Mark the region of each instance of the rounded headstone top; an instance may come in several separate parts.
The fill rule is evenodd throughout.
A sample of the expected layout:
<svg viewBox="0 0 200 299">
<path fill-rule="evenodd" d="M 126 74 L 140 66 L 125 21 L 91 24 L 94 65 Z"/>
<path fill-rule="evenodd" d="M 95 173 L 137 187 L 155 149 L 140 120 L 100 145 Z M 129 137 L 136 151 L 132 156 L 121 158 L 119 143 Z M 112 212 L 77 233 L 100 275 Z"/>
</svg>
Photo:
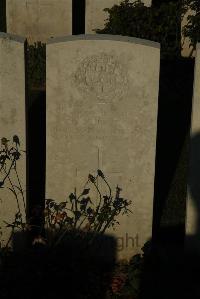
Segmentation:
<svg viewBox="0 0 200 299">
<path fill-rule="evenodd" d="M 106 40 L 122 42 L 126 42 L 138 44 L 142 45 L 156 48 L 160 49 L 160 44 L 156 42 L 148 40 L 132 37 L 119 35 L 99 34 L 88 34 L 84 35 L 80 34 L 82 35 L 72 35 L 60 37 L 52 38 L 48 40 L 47 45 L 56 43 L 69 42 L 83 40 Z"/>
</svg>

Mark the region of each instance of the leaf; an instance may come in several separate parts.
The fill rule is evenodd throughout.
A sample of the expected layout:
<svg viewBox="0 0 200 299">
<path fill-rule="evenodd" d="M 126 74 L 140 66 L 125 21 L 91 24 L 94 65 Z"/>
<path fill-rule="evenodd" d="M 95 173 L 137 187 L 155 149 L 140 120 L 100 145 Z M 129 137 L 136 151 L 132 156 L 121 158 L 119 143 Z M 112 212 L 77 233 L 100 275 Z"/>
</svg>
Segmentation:
<svg viewBox="0 0 200 299">
<path fill-rule="evenodd" d="M 89 194 L 90 189 L 84 189 L 82 193 L 82 195 L 86 195 Z"/>
<path fill-rule="evenodd" d="M 17 144 L 15 145 L 19 145 L 20 147 L 20 143 L 19 138 L 17 135 L 14 135 L 13 138 L 13 142 Z"/>
<path fill-rule="evenodd" d="M 75 219 L 78 220 L 81 216 L 81 212 L 77 211 L 74 211 Z"/>
<path fill-rule="evenodd" d="M 13 152 L 13 156 L 16 160 L 20 160 L 19 159 L 21 155 L 17 150 L 14 154 Z"/>
<path fill-rule="evenodd" d="M 95 183 L 95 177 L 93 175 L 89 174 L 88 179 L 93 183 Z"/>
<path fill-rule="evenodd" d="M 80 209 L 82 212 L 85 211 L 86 207 L 86 205 L 84 204 L 82 205 L 80 205 Z"/>
<path fill-rule="evenodd" d="M 56 204 L 54 201 L 51 201 L 49 204 L 50 209 L 51 208 L 55 208 Z"/>
<path fill-rule="evenodd" d="M 89 215 L 93 214 L 93 212 L 92 208 L 89 207 L 87 210 L 87 214 L 89 214 Z"/>
<path fill-rule="evenodd" d="M 4 145 L 8 145 L 6 144 L 10 141 L 6 138 L 4 136 L 1 140 L 1 144 Z"/>
<path fill-rule="evenodd" d="M 20 219 L 22 216 L 23 215 L 19 212 L 17 212 L 15 216 L 16 219 Z"/>
<path fill-rule="evenodd" d="M 72 200 L 76 199 L 76 198 L 75 194 L 71 193 L 69 196 L 70 201 L 72 202 Z"/>
<path fill-rule="evenodd" d="M 105 204 L 108 203 L 109 199 L 110 198 L 106 195 L 103 196 L 104 202 Z"/>
<path fill-rule="evenodd" d="M 46 199 L 46 204 L 50 204 L 48 203 L 55 201 L 52 199 Z"/>
<path fill-rule="evenodd" d="M 104 179 L 105 177 L 105 176 L 101 170 L 99 168 L 97 171 L 98 175 Z"/>
</svg>

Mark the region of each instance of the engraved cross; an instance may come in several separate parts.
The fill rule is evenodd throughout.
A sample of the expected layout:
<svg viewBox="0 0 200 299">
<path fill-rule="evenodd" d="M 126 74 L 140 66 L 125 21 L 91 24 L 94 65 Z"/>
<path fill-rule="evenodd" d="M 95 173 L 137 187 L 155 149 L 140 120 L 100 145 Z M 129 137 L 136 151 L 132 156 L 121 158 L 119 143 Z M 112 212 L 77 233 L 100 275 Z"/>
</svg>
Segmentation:
<svg viewBox="0 0 200 299">
<path fill-rule="evenodd" d="M 101 169 L 104 173 L 103 160 L 103 155 L 102 151 L 100 147 L 98 147 L 98 156 L 97 154 L 98 160 L 98 169 Z M 112 171 L 106 171 L 105 175 L 109 175 L 113 176 L 113 175 L 118 177 L 122 177 L 123 173 L 120 171 L 110 170 Z"/>
</svg>

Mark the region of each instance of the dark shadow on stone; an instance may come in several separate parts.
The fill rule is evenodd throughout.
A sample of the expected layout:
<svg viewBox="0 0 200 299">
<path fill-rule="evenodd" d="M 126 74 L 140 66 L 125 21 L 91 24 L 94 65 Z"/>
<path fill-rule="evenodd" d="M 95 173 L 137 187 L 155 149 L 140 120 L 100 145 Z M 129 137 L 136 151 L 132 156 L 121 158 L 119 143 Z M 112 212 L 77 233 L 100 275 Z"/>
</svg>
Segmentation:
<svg viewBox="0 0 200 299">
<path fill-rule="evenodd" d="M 165 231 L 163 228 L 163 234 L 164 235 L 160 236 L 159 242 L 152 244 L 151 251 L 146 257 L 144 261 L 144 267 L 142 275 L 141 284 L 141 288 L 140 299 L 147 299 L 159 298 L 163 299 L 172 298 L 184 298 L 184 286 L 183 282 L 187 274 L 184 269 L 185 265 L 184 266 L 183 244 L 181 235 L 178 240 L 176 235 L 179 235 L 179 228 L 175 227 L 167 227 Z M 191 297 L 187 297 L 188 299 Z"/>
<path fill-rule="evenodd" d="M 40 211 L 42 212 L 45 204 L 44 197 L 45 199 L 45 172 L 46 150 L 46 94 L 44 90 L 38 89 L 32 90 L 31 90 L 29 95 L 27 124 L 28 128 L 27 145 L 28 150 L 27 151 L 28 154 L 27 159 L 27 167 L 28 171 L 27 184 L 30 187 L 27 191 L 27 195 L 28 217 L 32 219 L 31 224 L 40 225 L 41 218 Z"/>
<path fill-rule="evenodd" d="M 194 220 L 196 221 L 193 234 L 186 234 L 185 240 L 184 263 L 184 279 L 183 279 L 185 294 L 185 298 L 200 298 L 200 286 L 199 282 L 200 264 L 200 131 L 191 137 L 190 148 L 189 174 L 188 185 L 188 191 L 190 195 L 188 199 L 192 201 L 193 208 L 196 210 L 195 213 L 197 218 Z"/>
<path fill-rule="evenodd" d="M 200 132 L 192 137 L 190 147 L 190 160 L 189 179 L 188 183 L 189 187 L 189 191 L 191 195 L 191 199 L 197 212 L 197 217 L 195 226 L 195 235 L 200 237 Z M 200 251 L 200 246 L 199 249 Z"/>
<path fill-rule="evenodd" d="M 14 237 L 14 252 L 5 259 L 1 267 L 0 287 L 4 295 L 2 298 L 33 298 L 49 299 L 50 298 L 68 298 L 72 299 L 97 298 L 102 299 L 106 298 L 106 292 L 111 281 L 113 269 L 116 258 L 116 242 L 113 237 L 106 235 L 97 235 L 92 245 L 88 245 L 88 241 L 79 237 L 75 237 L 73 233 L 67 234 L 62 242 L 55 249 L 50 249 L 43 245 L 36 245 L 31 248 L 18 251 L 17 249 L 24 236 L 19 233 Z M 94 235 L 88 234 L 90 238 Z"/>
<path fill-rule="evenodd" d="M 195 213 L 197 218 L 195 220 L 194 233 L 191 235 L 186 235 L 185 244 L 185 254 L 187 258 L 187 266 L 191 271 L 190 272 L 195 282 L 194 272 L 200 271 L 200 133 L 196 133 L 191 139 L 190 148 L 190 167 L 189 171 L 188 190 L 190 194 L 188 200 L 191 200 L 193 207 L 196 211 Z M 198 294 L 200 299 L 200 288 L 199 286 Z M 195 290 L 195 287 L 193 286 Z"/>
<path fill-rule="evenodd" d="M 6 13 L 6 0 L 0 0 L 0 32 L 7 32 L 7 28 Z"/>
<path fill-rule="evenodd" d="M 183 155 L 183 161 L 179 161 L 183 151 L 187 152 L 187 145 L 189 141 L 189 136 L 191 113 L 193 83 L 194 61 L 190 59 L 178 59 L 170 61 L 166 60 L 161 60 L 160 75 L 159 100 L 158 111 L 157 134 L 157 143 L 156 154 L 155 173 L 154 200 L 153 239 L 156 241 L 166 230 L 166 225 L 162 222 L 163 216 L 168 227 L 174 226 L 174 221 L 171 221 L 170 216 L 170 211 L 167 211 L 168 215 L 167 214 L 168 219 L 166 221 L 166 207 L 169 206 L 169 196 L 171 202 L 175 201 L 172 206 L 174 215 L 175 208 L 180 212 L 179 200 L 186 202 L 187 170 L 187 153 Z M 185 204 L 181 205 L 182 212 L 176 214 L 181 216 L 179 220 L 177 217 L 176 223 L 177 229 L 180 228 L 179 234 L 181 234 L 184 241 L 184 226 Z M 177 166 L 184 163 L 185 165 L 184 169 Z M 179 186 L 174 186 L 174 180 Z"/>
<path fill-rule="evenodd" d="M 72 8 L 73 15 L 72 20 L 73 18 L 72 27 L 72 34 L 75 35 L 81 34 L 85 34 L 85 0 L 73 0 L 72 3 L 73 10 Z"/>
<path fill-rule="evenodd" d="M 141 286 L 141 299 L 158 298 L 165 299 L 170 298 L 200 298 L 200 293 L 196 296 L 197 284 L 195 292 L 195 282 L 199 275 L 190 262 L 193 260 L 193 265 L 200 265 L 199 259 L 184 253 L 185 227 L 185 222 L 187 189 L 188 161 L 189 133 L 190 129 L 193 86 L 194 60 L 182 60 L 177 61 L 161 61 L 159 103 L 158 121 L 157 144 L 155 176 L 154 211 L 153 234 L 152 246 L 150 254 L 146 257 Z M 180 212 L 180 201 L 184 203 L 181 206 L 182 211 Z M 171 211 L 166 208 L 171 205 Z M 177 219 L 174 218 L 177 214 Z M 200 270 L 200 267 L 195 268 Z"/>
<path fill-rule="evenodd" d="M 152 251 L 145 263 L 145 269 L 143 274 L 141 298 L 182 298 L 189 299 L 187 298 L 200 299 L 200 286 L 199 282 L 200 264 L 200 185 L 199 181 L 200 177 L 200 132 L 191 138 L 190 149 L 190 161 L 188 185 L 188 191 L 190 192 L 190 196 L 189 200 L 193 201 L 193 206 L 196 211 L 196 227 L 194 227 L 194 233 L 190 235 L 185 235 L 185 244 L 183 244 L 181 236 L 177 230 L 176 232 L 177 227 L 167 227 L 165 231 L 162 228 L 162 234 L 159 235 L 159 242 L 156 242 L 152 248 Z"/>
</svg>

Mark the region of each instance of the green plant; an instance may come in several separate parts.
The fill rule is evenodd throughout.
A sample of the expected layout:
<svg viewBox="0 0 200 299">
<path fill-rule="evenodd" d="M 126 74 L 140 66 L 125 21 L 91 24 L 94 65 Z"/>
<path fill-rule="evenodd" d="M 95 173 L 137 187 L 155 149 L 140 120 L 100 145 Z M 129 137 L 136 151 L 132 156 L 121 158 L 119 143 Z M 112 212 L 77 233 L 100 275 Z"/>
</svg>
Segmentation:
<svg viewBox="0 0 200 299">
<path fill-rule="evenodd" d="M 175 3 L 172 1 L 168 3 L 163 3 L 158 7 L 147 7 L 139 0 L 132 2 L 128 0 L 124 0 L 118 5 L 114 5 L 111 9 L 106 8 L 105 11 L 108 11 L 109 17 L 105 25 L 105 28 L 101 30 L 97 29 L 96 28 L 96 32 L 100 34 L 113 34 L 131 36 L 150 40 L 155 41 L 161 43 L 161 57 L 166 58 L 175 57 L 179 57 L 181 54 L 181 21 L 183 17 L 184 13 L 183 6 L 178 2 Z"/>
</svg>

